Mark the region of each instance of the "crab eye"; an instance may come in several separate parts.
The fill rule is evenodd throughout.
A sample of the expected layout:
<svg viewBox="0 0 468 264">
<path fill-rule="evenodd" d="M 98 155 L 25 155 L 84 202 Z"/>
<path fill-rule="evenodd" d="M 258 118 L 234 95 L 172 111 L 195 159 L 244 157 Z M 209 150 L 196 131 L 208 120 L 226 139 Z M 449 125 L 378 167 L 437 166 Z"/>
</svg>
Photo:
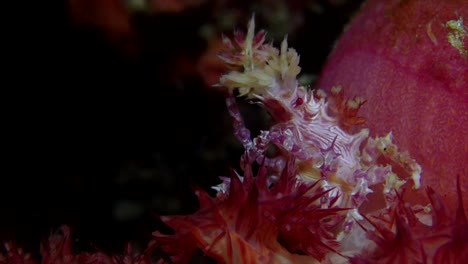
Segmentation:
<svg viewBox="0 0 468 264">
<path fill-rule="evenodd" d="M 296 107 L 302 105 L 304 101 L 303 98 L 299 97 L 298 97 L 295 102 L 295 105 Z"/>
</svg>

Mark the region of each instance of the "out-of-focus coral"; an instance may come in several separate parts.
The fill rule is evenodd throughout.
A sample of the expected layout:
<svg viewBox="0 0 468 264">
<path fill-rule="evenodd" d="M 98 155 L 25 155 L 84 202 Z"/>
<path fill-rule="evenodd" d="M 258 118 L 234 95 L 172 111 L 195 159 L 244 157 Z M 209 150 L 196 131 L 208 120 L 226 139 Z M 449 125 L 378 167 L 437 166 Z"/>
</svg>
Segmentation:
<svg viewBox="0 0 468 264">
<path fill-rule="evenodd" d="M 132 247 L 129 242 L 126 248 L 123 255 L 117 255 L 111 256 L 99 251 L 91 253 L 85 252 L 79 253 L 75 253 L 72 247 L 73 238 L 69 226 L 61 226 L 57 231 L 49 236 L 41 245 L 41 264 L 71 264 L 94 263 L 123 264 L 138 264 L 163 263 L 162 259 L 158 260 L 157 262 L 152 260 L 150 255 L 154 251 L 154 247 L 150 244 L 146 250 L 140 254 L 133 252 Z M 25 254 L 22 249 L 17 247 L 12 243 L 7 243 L 5 247 L 6 253 L 5 255 L 0 254 L 0 264 L 35 264 L 40 263 L 35 259 L 29 253 Z"/>
<path fill-rule="evenodd" d="M 69 0 L 68 2 L 71 15 L 75 22 L 79 24 L 95 26 L 104 29 L 112 34 L 127 34 L 131 31 L 130 20 L 125 8 L 120 1 L 110 0 L 99 1 L 79 0 Z"/>
<path fill-rule="evenodd" d="M 208 1 L 209 0 L 148 0 L 148 5 L 151 10 L 152 11 L 156 12 L 169 13 L 178 13 L 183 11 L 188 8 L 200 5 Z"/>
<path fill-rule="evenodd" d="M 100 29 L 103 34 L 107 36 L 109 40 L 121 47 L 127 51 L 131 51 L 135 48 L 132 42 L 132 29 L 131 18 L 126 8 L 122 5 L 121 1 L 115 0 L 104 0 L 100 1 L 86 0 L 68 0 L 68 8 L 73 22 L 80 27 L 90 27 Z"/>
<path fill-rule="evenodd" d="M 39 262 L 33 257 L 32 257 L 30 253 L 25 253 L 22 248 L 17 247 L 17 245 L 13 242 L 7 242 L 4 246 L 6 253 L 7 254 L 1 254 L 0 252 L 0 264 L 36 264 Z"/>
<path fill-rule="evenodd" d="M 197 63 L 197 69 L 201 77 L 205 83 L 207 87 L 211 87 L 219 82 L 219 78 L 228 70 L 228 66 L 219 59 L 218 56 L 224 48 L 221 37 L 217 39 L 211 41 L 208 48 L 206 52 L 202 55 Z"/>
</svg>

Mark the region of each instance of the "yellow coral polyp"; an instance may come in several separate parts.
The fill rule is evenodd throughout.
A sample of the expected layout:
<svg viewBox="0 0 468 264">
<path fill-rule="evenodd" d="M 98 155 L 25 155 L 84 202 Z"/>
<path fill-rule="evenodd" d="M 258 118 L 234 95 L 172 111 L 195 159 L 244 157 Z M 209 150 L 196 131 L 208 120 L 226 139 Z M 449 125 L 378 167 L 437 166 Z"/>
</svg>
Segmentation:
<svg viewBox="0 0 468 264">
<path fill-rule="evenodd" d="M 292 48 L 288 48 L 287 39 L 285 38 L 281 44 L 281 52 L 279 56 L 272 57 L 272 60 L 268 62 L 271 66 L 274 62 L 276 67 L 274 67 L 283 79 L 288 78 L 295 78 L 299 74 L 301 69 L 299 66 L 299 57 L 296 51 Z"/>
<path fill-rule="evenodd" d="M 255 95 L 262 95 L 269 90 L 291 85 L 296 86 L 296 78 L 301 69 L 299 66 L 299 57 L 296 51 L 288 46 L 286 38 L 282 41 L 280 50 L 269 45 L 260 45 L 264 40 L 264 36 L 262 31 L 260 37 L 256 36 L 254 32 L 255 28 L 253 17 L 249 24 L 245 40 L 240 46 L 241 50 L 233 51 L 238 53 L 229 54 L 229 59 L 225 57 L 225 61 L 234 61 L 230 58 L 239 58 L 237 65 L 243 65 L 242 71 L 233 71 L 221 77 L 220 81 L 220 85 L 224 86 L 231 90 L 238 89 L 241 96 L 253 97 Z"/>
<path fill-rule="evenodd" d="M 407 152 L 399 152 L 397 146 L 392 143 L 392 134 L 391 132 L 384 137 L 376 137 L 375 142 L 376 148 L 386 157 L 397 164 L 400 164 L 410 176 L 413 181 L 413 186 L 415 189 L 419 189 L 421 185 L 420 181 L 422 169 L 420 165 L 413 159 L 409 155 Z"/>
<path fill-rule="evenodd" d="M 457 20 L 451 20 L 446 23 L 446 26 L 452 30 L 447 35 L 447 39 L 450 44 L 459 51 L 459 53 L 463 56 L 467 56 L 468 52 L 463 42 L 464 39 L 467 34 L 464 27 L 463 22 L 463 17 L 461 17 Z"/>
</svg>

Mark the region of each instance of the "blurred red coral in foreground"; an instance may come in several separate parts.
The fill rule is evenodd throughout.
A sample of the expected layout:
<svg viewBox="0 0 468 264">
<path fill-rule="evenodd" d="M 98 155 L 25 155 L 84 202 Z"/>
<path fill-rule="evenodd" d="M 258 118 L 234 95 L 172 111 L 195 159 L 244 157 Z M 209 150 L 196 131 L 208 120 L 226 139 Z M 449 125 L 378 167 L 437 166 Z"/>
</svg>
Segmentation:
<svg viewBox="0 0 468 264">
<path fill-rule="evenodd" d="M 326 191 L 319 187 L 317 183 L 304 184 L 296 187 L 292 171 L 287 169 L 281 179 L 273 188 L 269 189 L 266 167 L 263 167 L 255 178 L 249 173 L 242 177 L 232 171 L 230 178 L 224 178 L 225 184 L 229 184 L 229 193 L 220 192 L 216 198 L 211 198 L 202 190 L 195 191 L 201 204 L 198 212 L 191 216 L 162 217 L 162 220 L 176 231 L 176 236 L 166 236 L 155 231 L 155 239 L 162 249 L 172 255 L 172 260 L 176 263 L 187 263 L 191 258 L 196 247 L 201 248 L 205 254 L 225 263 L 312 263 L 317 261 L 313 258 L 298 255 L 293 253 L 306 253 L 320 260 L 329 252 L 334 252 L 336 244 L 333 233 L 337 226 L 344 218 L 343 212 L 347 209 L 336 207 L 333 201 L 328 208 L 323 208 L 316 202 L 325 197 Z M 292 160 L 289 167 L 294 167 Z"/>
<path fill-rule="evenodd" d="M 39 263 L 46 264 L 80 264 L 84 263 L 95 264 L 99 263 L 114 264 L 140 264 L 163 263 L 161 259 L 159 262 L 151 261 L 150 257 L 153 247 L 149 246 L 147 250 L 140 254 L 135 254 L 132 249 L 129 243 L 123 255 L 109 256 L 102 252 L 98 252 L 90 253 L 86 252 L 80 253 L 74 253 L 72 249 L 72 239 L 70 228 L 67 226 L 63 226 L 55 233 L 50 235 L 50 237 L 42 243 L 40 252 L 41 258 L 41 262 L 39 262 L 33 258 L 30 254 L 26 254 L 12 243 L 7 243 L 5 247 L 6 253 L 5 255 L 0 254 L 0 264 L 35 264 Z"/>
<path fill-rule="evenodd" d="M 17 247 L 17 245 L 12 242 L 9 242 L 4 245 L 6 252 L 6 254 L 4 255 L 0 253 L 0 264 L 37 264 L 38 262 L 37 260 L 32 257 L 30 253 L 24 253 L 22 249 Z"/>
</svg>

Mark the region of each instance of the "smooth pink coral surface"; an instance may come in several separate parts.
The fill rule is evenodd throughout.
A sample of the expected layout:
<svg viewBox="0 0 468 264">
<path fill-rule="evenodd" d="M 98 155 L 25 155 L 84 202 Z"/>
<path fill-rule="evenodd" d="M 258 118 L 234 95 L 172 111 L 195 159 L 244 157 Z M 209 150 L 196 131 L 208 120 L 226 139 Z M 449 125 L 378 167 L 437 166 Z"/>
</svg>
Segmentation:
<svg viewBox="0 0 468 264">
<path fill-rule="evenodd" d="M 456 176 L 460 174 L 462 192 L 466 194 L 468 190 L 468 173 L 466 165 L 468 158 L 468 141 L 465 136 L 468 129 L 468 37 L 468 5 L 466 1 L 410 0 L 406 1 L 392 0 L 371 0 L 366 3 L 339 40 L 324 69 L 317 87 L 330 91 L 333 86 L 343 85 L 346 96 L 363 96 L 367 101 L 359 111 L 365 118 L 373 136 L 393 131 L 394 141 L 402 150 L 408 150 L 422 167 L 422 186 L 430 186 L 443 197 L 449 208 L 454 212 L 458 199 L 456 193 Z M 422 196 L 409 194 L 408 200 L 423 202 Z M 463 195 L 464 204 L 468 204 L 468 195 Z"/>
</svg>

